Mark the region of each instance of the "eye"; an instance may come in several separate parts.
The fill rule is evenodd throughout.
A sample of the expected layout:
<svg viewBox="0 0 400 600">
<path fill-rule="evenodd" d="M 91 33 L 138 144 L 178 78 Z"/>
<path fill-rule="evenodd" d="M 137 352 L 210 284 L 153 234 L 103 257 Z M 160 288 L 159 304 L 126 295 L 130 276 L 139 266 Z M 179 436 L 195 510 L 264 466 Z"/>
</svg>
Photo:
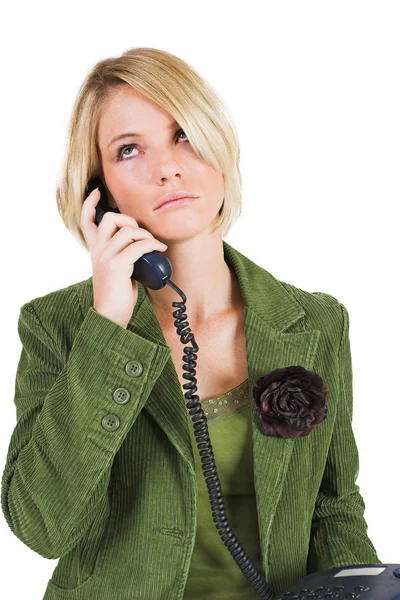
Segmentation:
<svg viewBox="0 0 400 600">
<path fill-rule="evenodd" d="M 134 143 L 133 145 L 123 145 L 118 148 L 117 155 L 118 160 L 124 160 L 123 156 L 124 157 L 128 157 L 126 158 L 129 159 L 133 157 L 124 153 L 126 149 L 134 148 L 138 148 L 137 147 Z"/>
<path fill-rule="evenodd" d="M 117 150 L 117 159 L 120 161 L 124 161 L 132 159 L 130 158 L 135 158 L 136 155 L 130 155 L 124 154 L 124 153 L 126 149 L 130 149 L 137 148 L 137 144 L 132 144 L 130 145 L 121 145 Z M 185 136 L 186 140 L 184 139 L 180 139 L 180 141 L 187 141 L 187 137 L 183 129 L 180 129 L 176 132 L 175 137 L 178 138 L 183 134 Z"/>
<path fill-rule="evenodd" d="M 183 129 L 179 129 L 177 133 L 178 135 L 179 133 L 178 138 L 180 134 L 180 133 L 181 131 L 186 138 L 187 138 L 186 134 L 185 134 Z"/>
</svg>

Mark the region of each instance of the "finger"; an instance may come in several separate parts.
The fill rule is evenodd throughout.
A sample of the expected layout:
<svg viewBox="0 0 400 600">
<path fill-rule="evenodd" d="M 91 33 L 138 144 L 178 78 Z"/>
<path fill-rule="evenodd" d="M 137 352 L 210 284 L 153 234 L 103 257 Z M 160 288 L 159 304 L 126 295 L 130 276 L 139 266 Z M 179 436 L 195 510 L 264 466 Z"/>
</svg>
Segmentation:
<svg viewBox="0 0 400 600">
<path fill-rule="evenodd" d="M 89 195 L 84 202 L 81 211 L 81 220 L 80 225 L 85 238 L 91 251 L 95 244 L 99 244 L 103 245 L 110 240 L 118 229 L 125 225 L 137 227 L 137 222 L 134 218 L 124 214 L 106 211 L 98 227 L 95 221 L 96 211 L 96 206 L 100 199 L 100 193 L 97 187 Z"/>
<path fill-rule="evenodd" d="M 97 234 L 97 226 L 94 221 L 96 212 L 95 208 L 100 198 L 100 193 L 97 187 L 96 189 L 92 191 L 83 203 L 81 210 L 80 221 L 80 227 L 83 233 L 89 248 L 91 250 L 96 240 Z"/>
<path fill-rule="evenodd" d="M 123 226 L 118 232 L 109 239 L 102 253 L 102 258 L 111 258 L 135 242 L 143 241 L 149 239 L 154 246 L 157 246 L 157 248 L 164 247 L 164 244 L 158 240 L 156 240 L 152 234 L 148 230 L 138 227 Z"/>
<path fill-rule="evenodd" d="M 146 239 L 140 240 L 133 244 L 128 245 L 119 255 L 119 259 L 124 262 L 128 259 L 130 265 L 134 268 L 134 263 L 142 256 L 147 253 L 157 250 L 163 252 L 166 250 L 165 245 L 155 239 L 150 239 Z"/>
<path fill-rule="evenodd" d="M 140 239 L 143 237 L 153 237 L 151 233 L 148 231 L 139 227 L 136 220 L 132 217 L 121 213 L 115 213 L 110 211 L 105 213 L 103 218 L 98 228 L 96 243 L 99 247 L 104 247 L 117 233 L 121 228 L 135 229 L 135 235 Z"/>
</svg>

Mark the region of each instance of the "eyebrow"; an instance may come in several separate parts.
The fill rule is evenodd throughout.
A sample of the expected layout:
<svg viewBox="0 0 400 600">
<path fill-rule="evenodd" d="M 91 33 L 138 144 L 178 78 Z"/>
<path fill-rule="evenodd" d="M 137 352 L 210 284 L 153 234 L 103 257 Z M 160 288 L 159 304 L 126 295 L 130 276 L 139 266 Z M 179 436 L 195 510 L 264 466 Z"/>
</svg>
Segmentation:
<svg viewBox="0 0 400 600">
<path fill-rule="evenodd" d="M 108 145 L 107 148 L 109 148 L 112 144 L 121 139 L 129 137 L 136 137 L 141 138 L 144 136 L 142 135 L 143 134 L 126 132 L 115 137 L 114 137 Z M 174 122 L 170 123 L 168 128 L 171 130 L 174 129 L 180 125 L 175 121 L 172 121 Z"/>
</svg>

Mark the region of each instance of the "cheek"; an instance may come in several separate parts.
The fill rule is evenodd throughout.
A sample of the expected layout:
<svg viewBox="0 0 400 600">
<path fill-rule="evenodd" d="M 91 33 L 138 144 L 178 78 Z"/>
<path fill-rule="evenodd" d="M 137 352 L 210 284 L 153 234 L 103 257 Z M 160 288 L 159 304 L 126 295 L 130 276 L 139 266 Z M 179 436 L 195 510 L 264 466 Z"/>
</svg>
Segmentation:
<svg viewBox="0 0 400 600">
<path fill-rule="evenodd" d="M 209 190 L 212 190 L 213 196 L 217 199 L 223 197 L 224 193 L 224 178 L 222 173 L 212 170 L 209 176 L 208 181 L 208 186 Z"/>
<path fill-rule="evenodd" d="M 133 180 L 131 176 L 120 176 L 114 179 L 114 182 L 109 184 L 109 188 L 116 202 L 121 213 L 135 217 L 135 215 L 143 213 L 146 207 L 146 203 L 151 203 L 151 199 L 146 199 L 146 191 L 148 195 L 148 186 L 144 185 Z"/>
</svg>

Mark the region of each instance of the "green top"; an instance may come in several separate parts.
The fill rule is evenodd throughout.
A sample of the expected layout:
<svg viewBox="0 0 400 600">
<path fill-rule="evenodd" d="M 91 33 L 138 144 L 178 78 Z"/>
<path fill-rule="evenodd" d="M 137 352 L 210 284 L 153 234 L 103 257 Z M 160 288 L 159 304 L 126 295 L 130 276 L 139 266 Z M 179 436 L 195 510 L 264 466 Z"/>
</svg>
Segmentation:
<svg viewBox="0 0 400 600">
<path fill-rule="evenodd" d="M 248 392 L 249 384 L 247 380 L 219 397 L 204 401 L 202 405 L 208 420 L 209 434 L 224 498 L 227 518 L 235 534 L 257 569 L 261 569 L 261 557 L 252 464 L 251 416 Z M 260 597 L 243 573 L 222 540 L 213 521 L 210 501 L 201 463 L 201 459 L 195 439 L 192 420 L 188 412 L 188 418 L 191 424 L 191 436 L 195 462 L 198 489 L 197 526 L 195 543 L 183 598 L 189 600 L 212 598 L 216 600 L 252 600 Z"/>
</svg>

